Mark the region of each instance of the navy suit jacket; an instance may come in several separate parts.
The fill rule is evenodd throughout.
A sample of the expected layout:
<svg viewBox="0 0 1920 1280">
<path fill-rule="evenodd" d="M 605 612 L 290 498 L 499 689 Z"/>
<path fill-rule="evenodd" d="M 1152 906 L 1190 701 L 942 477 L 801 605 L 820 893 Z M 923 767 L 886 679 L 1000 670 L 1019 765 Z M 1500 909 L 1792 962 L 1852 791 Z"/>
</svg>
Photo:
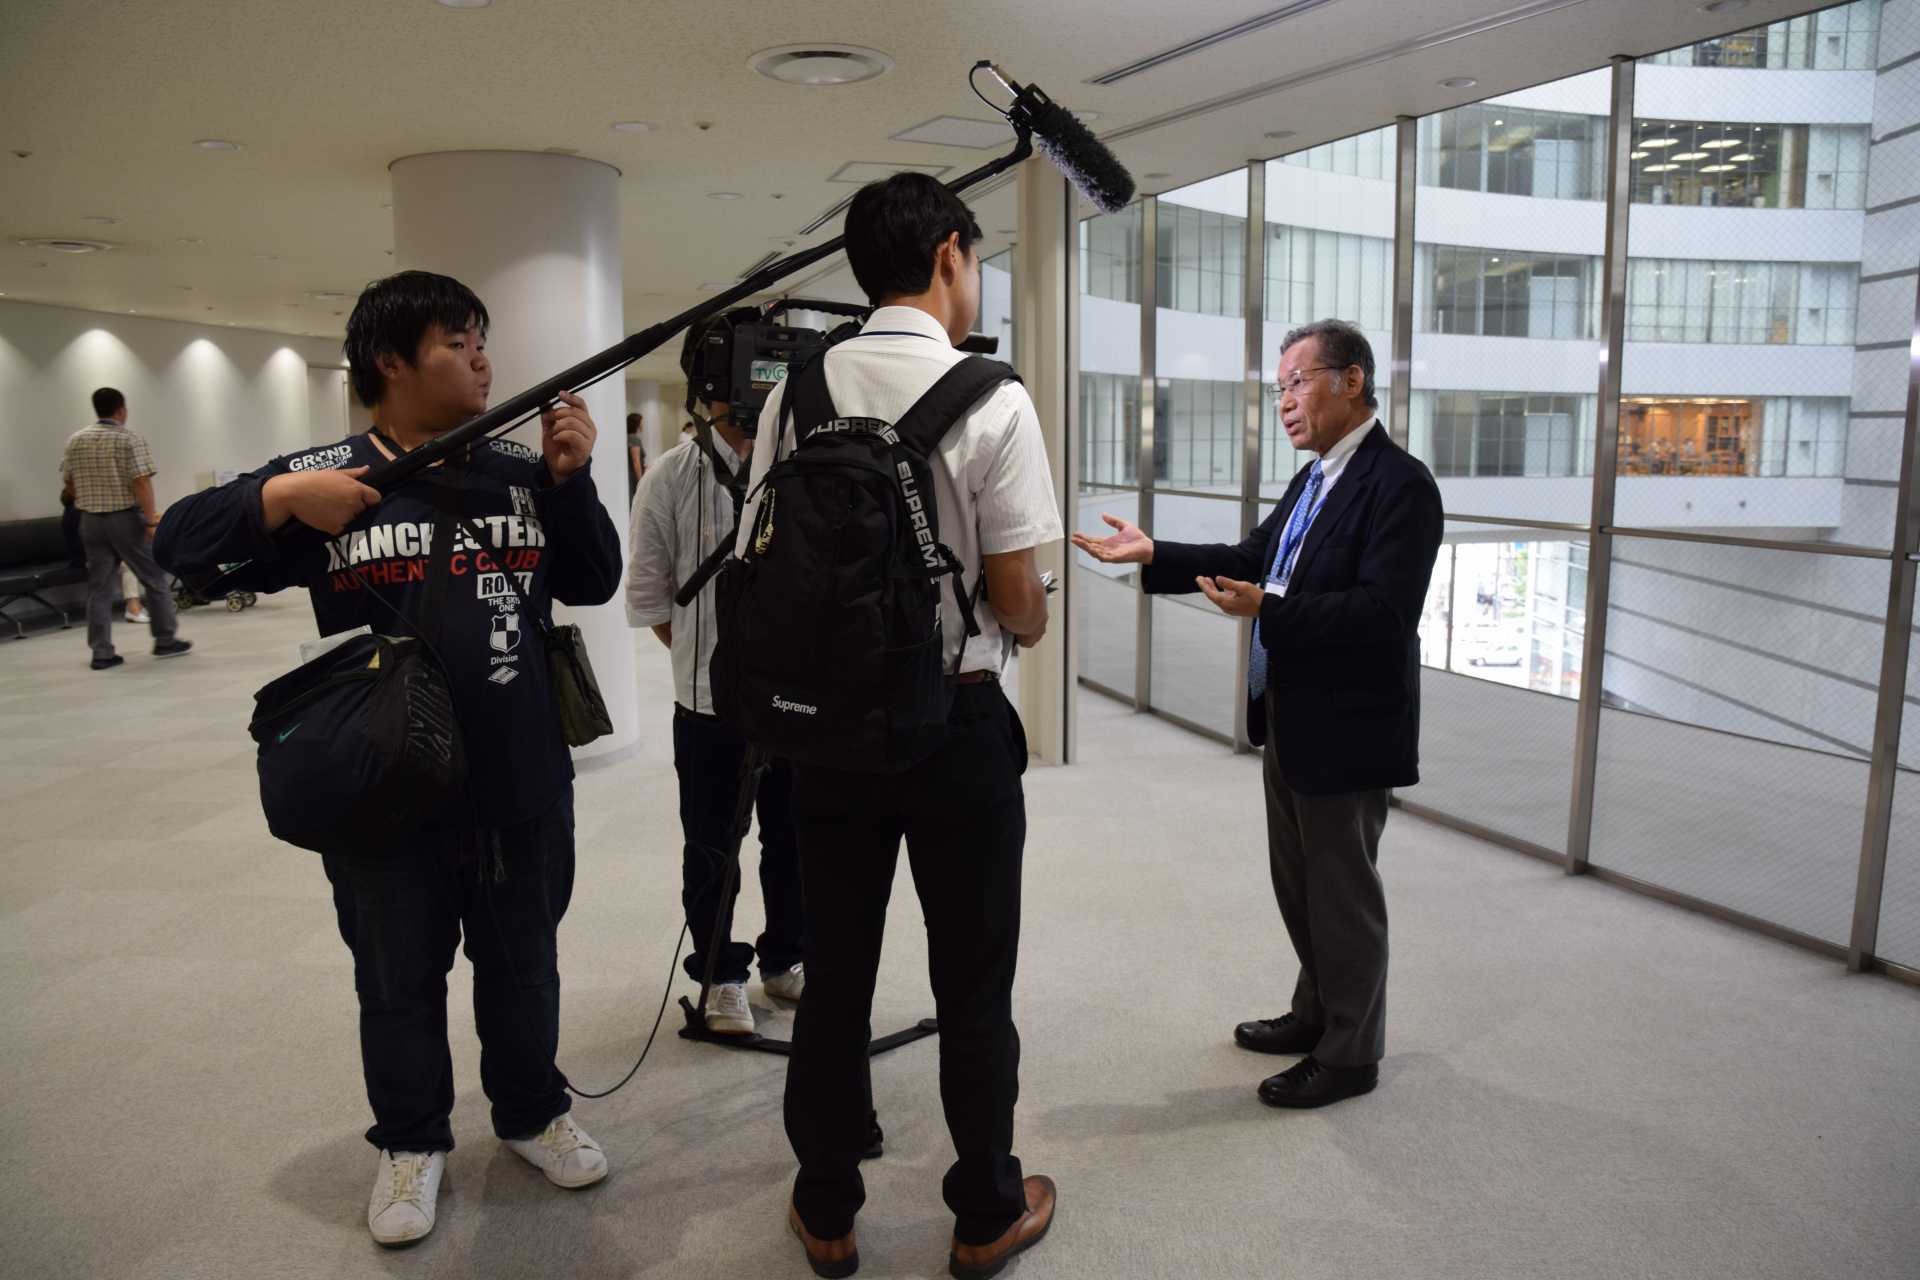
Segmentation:
<svg viewBox="0 0 1920 1280">
<path fill-rule="evenodd" d="M 1393 442 L 1384 427 L 1375 425 L 1351 456 L 1302 542 L 1286 596 L 1266 595 L 1256 622 L 1269 659 L 1266 705 L 1250 704 L 1247 726 L 1252 743 L 1265 744 L 1270 710 L 1279 735 L 1274 746 L 1282 776 L 1298 793 L 1319 794 L 1414 785 L 1418 780 L 1420 664 L 1417 629 L 1442 536 L 1443 514 L 1439 490 L 1428 468 Z M 1301 468 L 1271 515 L 1238 544 L 1155 543 L 1154 559 L 1142 576 L 1146 591 L 1167 594 L 1197 591 L 1197 575 L 1264 583 L 1293 509 L 1305 487 L 1309 468 Z"/>
</svg>

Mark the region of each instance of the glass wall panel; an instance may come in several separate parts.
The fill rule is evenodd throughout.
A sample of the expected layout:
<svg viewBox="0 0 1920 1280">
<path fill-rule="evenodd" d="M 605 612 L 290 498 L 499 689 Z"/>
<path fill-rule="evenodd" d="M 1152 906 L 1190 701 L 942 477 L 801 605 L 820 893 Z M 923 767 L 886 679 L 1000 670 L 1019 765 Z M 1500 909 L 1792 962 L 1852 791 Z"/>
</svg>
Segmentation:
<svg viewBox="0 0 1920 1280">
<path fill-rule="evenodd" d="M 1891 537 L 1919 237 L 1907 200 L 1920 194 L 1920 149 L 1899 146 L 1898 133 L 1920 121 L 1920 96 L 1910 79 L 1872 74 L 1880 6 L 1861 2 L 1772 24 L 1651 58 L 1636 86 L 1616 522 L 1622 526 L 1714 531 L 1768 539 L 1888 546 Z M 1701 67 L 1745 67 L 1751 74 L 1693 71 Z"/>
<path fill-rule="evenodd" d="M 1582 523 L 1588 519 L 1597 421 L 1604 240 L 1604 162 L 1609 73 L 1593 72 L 1427 118 L 1420 123 L 1415 216 L 1414 327 L 1408 445 L 1436 474 L 1448 513 Z M 1477 549 L 1468 590 L 1494 572 Z M 1503 640 L 1499 661 L 1526 647 L 1523 640 Z M 1524 684 L 1528 666 L 1517 662 L 1514 682 Z"/>
<path fill-rule="evenodd" d="M 1238 621 L 1227 617 L 1197 591 L 1189 595 L 1152 597 L 1151 700 L 1153 707 L 1221 735 L 1232 736 L 1237 701 L 1241 696 L 1236 682 L 1239 635 Z M 1154 500 L 1154 536 L 1184 542 L 1239 542 L 1240 507 L 1236 501 L 1158 494 Z"/>
<path fill-rule="evenodd" d="M 1571 762 L 1585 625 L 1587 541 L 1550 531 L 1449 521 L 1432 576 L 1420 630 L 1422 662 L 1422 783 L 1406 798 L 1557 852 L 1564 851 L 1571 793 Z"/>
<path fill-rule="evenodd" d="M 1247 182 L 1245 170 L 1236 170 L 1159 196 L 1157 229 L 1158 287 L 1154 485 L 1238 497 L 1240 488 Z"/>
<path fill-rule="evenodd" d="M 1850 925 L 1875 706 L 1887 565 L 1870 559 L 1621 537 L 1615 544 L 1591 861 L 1830 941 L 1845 942 Z"/>
<path fill-rule="evenodd" d="M 1384 128 L 1270 161 L 1264 169 L 1266 219 L 1265 320 L 1261 346 L 1263 375 L 1260 494 L 1277 499 L 1310 456 L 1293 449 L 1280 425 L 1272 395 L 1282 341 L 1289 330 L 1316 320 L 1338 318 L 1360 326 L 1373 349 L 1378 413 L 1384 422 L 1391 416 L 1393 233 L 1395 206 L 1395 130 Z"/>
<path fill-rule="evenodd" d="M 1009 248 L 981 261 L 981 300 L 980 313 L 975 325 L 975 331 L 999 339 L 999 345 L 995 358 L 1010 364 L 1015 362 L 1013 302 L 1013 250 Z"/>
<path fill-rule="evenodd" d="M 1916 626 L 1914 640 L 1909 643 L 1906 694 L 1889 836 L 1888 850 L 1875 953 L 1883 959 L 1920 970 L 1920 626 Z M 1915 602 L 1914 621 L 1920 625 L 1920 601 Z"/>
<path fill-rule="evenodd" d="M 1102 536 L 1112 531 L 1100 521 L 1103 512 L 1138 522 L 1138 458 L 1141 426 L 1140 307 L 1142 208 L 1137 204 L 1112 214 L 1095 216 L 1080 222 L 1079 441 L 1074 530 Z M 1137 571 L 1101 565 L 1075 550 L 1071 554 L 1079 605 L 1077 646 L 1080 676 L 1124 697 L 1135 696 L 1137 642 Z"/>
</svg>

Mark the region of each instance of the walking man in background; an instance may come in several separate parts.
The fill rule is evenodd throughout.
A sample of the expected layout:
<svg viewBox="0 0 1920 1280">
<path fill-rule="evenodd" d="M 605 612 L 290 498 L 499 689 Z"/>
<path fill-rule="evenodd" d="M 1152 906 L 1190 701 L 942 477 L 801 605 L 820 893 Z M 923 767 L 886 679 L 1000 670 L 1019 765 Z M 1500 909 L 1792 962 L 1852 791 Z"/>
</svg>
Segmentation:
<svg viewBox="0 0 1920 1280">
<path fill-rule="evenodd" d="M 106 670 L 125 662 L 115 651 L 111 634 L 113 594 L 121 564 L 127 565 L 139 581 L 154 642 L 154 657 L 176 657 L 191 650 L 191 642 L 177 638 L 177 616 L 167 583 L 149 546 L 159 519 L 152 481 L 156 471 L 147 441 L 126 429 L 126 399 L 118 390 L 102 387 L 91 395 L 97 422 L 69 437 L 61 464 L 65 487 L 81 514 L 81 531 L 88 567 L 88 635 L 92 670 Z"/>
</svg>

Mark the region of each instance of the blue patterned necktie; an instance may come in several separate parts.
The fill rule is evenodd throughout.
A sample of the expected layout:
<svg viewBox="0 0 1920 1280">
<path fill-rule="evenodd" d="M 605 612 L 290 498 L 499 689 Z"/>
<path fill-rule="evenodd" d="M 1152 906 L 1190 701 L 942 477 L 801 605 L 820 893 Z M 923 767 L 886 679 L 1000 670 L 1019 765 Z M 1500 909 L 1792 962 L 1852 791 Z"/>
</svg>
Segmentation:
<svg viewBox="0 0 1920 1280">
<path fill-rule="evenodd" d="M 1306 488 L 1294 506 L 1267 581 L 1284 585 L 1290 576 L 1292 562 L 1317 510 L 1316 501 L 1322 487 L 1323 475 L 1321 462 L 1317 459 L 1310 467 Z M 1248 676 L 1250 698 L 1261 699 L 1267 683 L 1268 667 L 1268 654 L 1260 638 L 1258 617 L 1254 621 Z"/>
</svg>

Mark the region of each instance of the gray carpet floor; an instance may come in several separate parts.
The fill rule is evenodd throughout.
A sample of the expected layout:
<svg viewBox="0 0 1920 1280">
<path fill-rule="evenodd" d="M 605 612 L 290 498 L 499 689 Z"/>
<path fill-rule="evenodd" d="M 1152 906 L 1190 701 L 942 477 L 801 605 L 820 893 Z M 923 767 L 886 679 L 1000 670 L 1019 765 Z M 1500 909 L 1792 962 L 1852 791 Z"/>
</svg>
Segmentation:
<svg viewBox="0 0 1920 1280">
<path fill-rule="evenodd" d="M 1016 1006 L 1024 1043 L 1018 1153 L 1062 1188 L 1055 1232 L 1009 1274 L 1021 1277 L 1912 1277 L 1920 1275 L 1920 992 L 1604 885 L 1395 813 L 1381 855 L 1395 928 L 1389 1052 L 1377 1094 L 1313 1114 L 1280 1114 L 1257 1104 L 1254 1084 L 1281 1063 L 1235 1050 L 1230 1025 L 1281 1009 L 1294 972 L 1266 882 L 1256 761 L 1087 693 L 1080 766 L 1030 772 L 1025 934 Z M 379 1251 L 363 1227 L 374 1156 L 367 1144 L 350 969 L 316 859 L 270 841 L 258 812 L 245 722 L 253 688 L 291 665 L 310 624 L 303 599 L 284 597 L 239 615 L 198 609 L 184 616 L 194 654 L 160 664 L 122 627 L 125 668 L 90 674 L 79 629 L 0 644 L 0 1130 L 0 1275 L 24 1277 L 802 1277 L 808 1274 L 781 1221 L 792 1167 L 780 1120 L 781 1062 L 661 1037 L 632 1085 L 575 1113 L 609 1150 L 614 1173 L 597 1189 L 559 1192 L 490 1137 L 462 958 L 450 979 L 458 1138 L 434 1236 L 404 1252 Z M 679 926 L 677 825 L 665 652 L 637 637 L 646 734 L 637 752 L 580 777 L 578 886 L 562 940 L 564 1067 L 581 1086 L 605 1087 L 633 1060 L 657 1007 Z M 930 1040 L 877 1060 L 874 1087 L 890 1140 L 859 1223 L 864 1277 L 940 1276 L 949 1226 L 938 1183 L 949 1158 Z M 931 1013 L 914 895 L 897 885 L 874 1022 L 892 1028 Z M 751 929 L 761 916 L 751 876 L 739 914 Z"/>
</svg>

